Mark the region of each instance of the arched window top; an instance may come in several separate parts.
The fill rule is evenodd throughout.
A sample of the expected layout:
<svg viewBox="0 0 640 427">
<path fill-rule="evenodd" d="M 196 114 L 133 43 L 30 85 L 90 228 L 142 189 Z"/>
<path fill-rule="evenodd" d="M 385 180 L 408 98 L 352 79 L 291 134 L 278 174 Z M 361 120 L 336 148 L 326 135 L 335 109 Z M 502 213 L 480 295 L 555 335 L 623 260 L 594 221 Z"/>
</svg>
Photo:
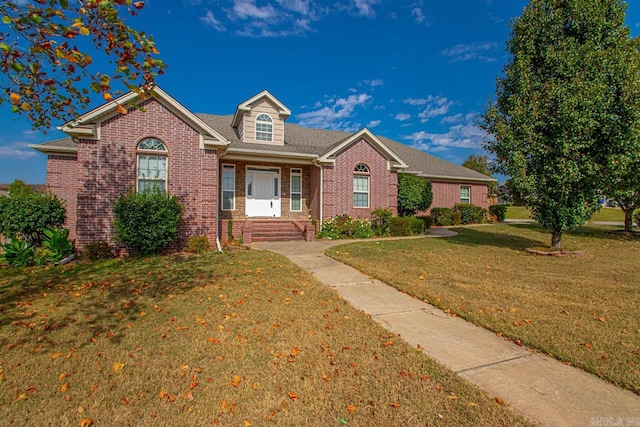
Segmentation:
<svg viewBox="0 0 640 427">
<path fill-rule="evenodd" d="M 256 121 L 259 121 L 272 123 L 273 121 L 271 117 L 267 114 L 266 113 L 262 113 L 257 116 Z"/>
<path fill-rule="evenodd" d="M 138 145 L 138 149 L 143 150 L 163 151 L 167 151 L 166 147 L 160 140 L 153 138 L 149 138 L 142 140 Z"/>
<path fill-rule="evenodd" d="M 360 163 L 362 164 L 357 164 L 354 169 L 354 172 L 357 173 L 367 174 L 370 173 L 368 166 L 365 166 L 367 165 Z"/>
</svg>

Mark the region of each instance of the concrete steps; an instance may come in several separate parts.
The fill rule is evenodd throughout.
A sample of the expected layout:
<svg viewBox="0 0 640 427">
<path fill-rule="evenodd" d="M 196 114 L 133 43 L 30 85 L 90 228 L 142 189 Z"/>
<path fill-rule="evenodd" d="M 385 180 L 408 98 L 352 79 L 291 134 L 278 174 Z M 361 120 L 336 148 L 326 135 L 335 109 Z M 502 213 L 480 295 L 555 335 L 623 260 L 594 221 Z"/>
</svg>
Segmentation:
<svg viewBox="0 0 640 427">
<path fill-rule="evenodd" d="M 303 233 L 292 221 L 272 220 L 270 221 L 252 221 L 251 227 L 253 238 L 252 237 L 253 242 L 293 241 L 301 241 L 305 240 Z"/>
</svg>

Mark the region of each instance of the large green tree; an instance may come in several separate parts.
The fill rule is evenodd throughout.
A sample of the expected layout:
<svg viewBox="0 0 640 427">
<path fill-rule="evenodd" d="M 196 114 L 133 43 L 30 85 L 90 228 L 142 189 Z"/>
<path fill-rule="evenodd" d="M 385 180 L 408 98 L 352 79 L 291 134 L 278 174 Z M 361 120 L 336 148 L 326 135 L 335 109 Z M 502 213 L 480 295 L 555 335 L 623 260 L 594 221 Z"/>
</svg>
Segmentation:
<svg viewBox="0 0 640 427">
<path fill-rule="evenodd" d="M 152 85 L 156 76 L 166 67 L 158 57 L 158 51 L 152 38 L 126 24 L 126 15 L 136 15 L 136 11 L 144 7 L 144 1 L 122 0 L 5 0 L 0 3 L 0 103 L 9 103 L 13 112 L 26 115 L 35 128 L 49 128 L 52 120 L 65 121 L 75 116 L 91 102 L 90 93 L 100 93 L 106 101 L 115 95 L 113 81 L 120 80 L 126 89 L 141 92 Z M 92 67 L 94 53 L 112 63 L 108 70 Z"/>
<path fill-rule="evenodd" d="M 494 155 L 497 172 L 508 175 L 513 189 L 522 196 L 536 220 L 552 233 L 551 243 L 554 248 L 561 245 L 562 233 L 583 224 L 597 208 L 597 195 L 604 186 L 603 177 L 612 168 L 634 159 L 629 147 L 636 146 L 640 110 L 638 94 L 634 87 L 638 72 L 638 41 L 630 39 L 630 31 L 624 24 L 626 3 L 620 0 L 531 0 L 520 17 L 513 21 L 510 39 L 507 44 L 511 58 L 504 70 L 504 76 L 497 79 L 496 99 L 488 105 L 480 124 L 490 135 L 484 147 Z"/>
<path fill-rule="evenodd" d="M 433 197 L 431 182 L 424 178 L 413 175 L 398 173 L 398 207 L 399 213 L 403 216 L 414 216 L 416 212 L 425 211 L 430 207 Z"/>
</svg>

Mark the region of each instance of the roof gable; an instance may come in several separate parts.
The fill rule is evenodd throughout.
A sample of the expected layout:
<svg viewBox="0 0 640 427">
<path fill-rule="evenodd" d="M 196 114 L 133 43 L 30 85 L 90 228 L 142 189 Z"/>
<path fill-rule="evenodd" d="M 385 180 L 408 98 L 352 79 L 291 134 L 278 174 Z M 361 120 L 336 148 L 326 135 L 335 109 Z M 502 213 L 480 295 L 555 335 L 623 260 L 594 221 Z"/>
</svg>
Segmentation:
<svg viewBox="0 0 640 427">
<path fill-rule="evenodd" d="M 274 106 L 278 112 L 279 116 L 284 120 L 291 115 L 291 111 L 282 103 L 269 92 L 266 90 L 263 91 L 238 105 L 232 120 L 232 127 L 237 127 L 244 113 L 250 111 L 253 104 L 264 98 Z"/>
<path fill-rule="evenodd" d="M 349 136 L 338 142 L 331 147 L 323 154 L 319 157 L 318 161 L 321 163 L 333 163 L 335 156 L 346 148 L 358 141 L 364 139 L 382 153 L 391 164 L 391 167 L 395 169 L 404 169 L 409 166 L 395 153 L 367 128 L 364 128 L 356 133 Z"/>
<path fill-rule="evenodd" d="M 201 142 L 204 147 L 219 146 L 226 147 L 230 142 L 200 118 L 185 107 L 157 86 L 156 86 L 149 91 L 141 93 L 130 92 L 118 98 L 100 106 L 62 125 L 58 128 L 72 137 L 91 139 L 100 139 L 99 130 L 100 123 L 109 118 L 119 114 L 123 114 L 122 109 L 131 104 L 139 98 L 143 99 L 152 98 L 161 103 L 183 120 L 195 128 L 201 135 Z"/>
</svg>

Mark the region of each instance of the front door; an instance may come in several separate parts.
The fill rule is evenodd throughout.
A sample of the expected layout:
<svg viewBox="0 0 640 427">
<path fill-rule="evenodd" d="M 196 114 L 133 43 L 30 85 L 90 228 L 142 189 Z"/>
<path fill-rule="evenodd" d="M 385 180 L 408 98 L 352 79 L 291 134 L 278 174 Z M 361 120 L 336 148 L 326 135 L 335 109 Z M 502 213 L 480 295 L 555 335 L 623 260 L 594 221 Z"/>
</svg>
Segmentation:
<svg viewBox="0 0 640 427">
<path fill-rule="evenodd" d="M 248 167 L 247 170 L 246 193 L 246 215 L 249 217 L 281 217 L 280 187 L 280 170 L 278 169 Z"/>
</svg>

